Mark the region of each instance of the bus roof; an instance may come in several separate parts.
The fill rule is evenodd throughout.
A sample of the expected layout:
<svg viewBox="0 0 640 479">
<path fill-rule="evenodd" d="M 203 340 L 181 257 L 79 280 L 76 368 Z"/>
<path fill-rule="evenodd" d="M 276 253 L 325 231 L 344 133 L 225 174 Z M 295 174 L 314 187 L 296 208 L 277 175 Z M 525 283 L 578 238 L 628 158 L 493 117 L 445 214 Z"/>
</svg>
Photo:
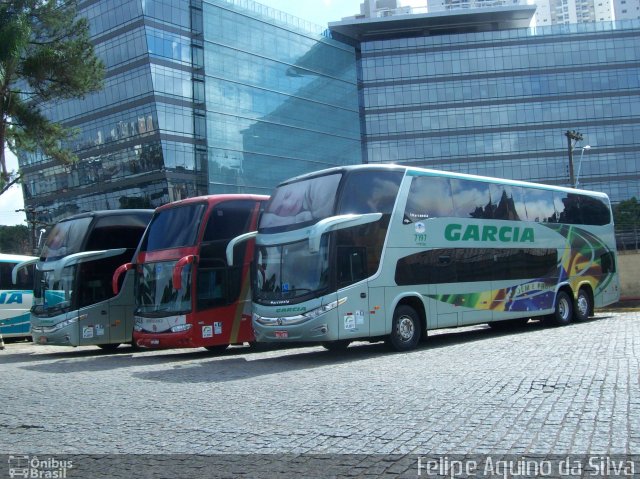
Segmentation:
<svg viewBox="0 0 640 479">
<path fill-rule="evenodd" d="M 562 191 L 572 193 L 579 193 L 609 199 L 605 193 L 568 187 L 501 178 L 484 176 L 430 169 L 426 168 L 392 164 L 363 164 L 361 165 L 353 165 L 329 168 L 291 178 L 280 183 L 280 186 L 290 183 L 335 173 L 345 172 L 359 170 L 379 170 L 404 171 L 409 175 L 414 175 L 441 176 L 460 179 L 466 179 L 504 184 L 514 186 L 525 186 L 554 191 Z"/>
<path fill-rule="evenodd" d="M 89 217 L 106 217 L 111 216 L 136 215 L 149 215 L 149 216 L 153 213 L 153 209 L 120 209 L 116 210 L 98 210 L 89 212 L 85 212 L 74 215 L 60 220 L 60 222 L 79 219 Z"/>
<path fill-rule="evenodd" d="M 255 201 L 266 200 L 270 197 L 268 195 L 246 194 L 217 194 L 213 195 L 206 195 L 179 200 L 159 206 L 155 211 L 160 211 L 178 206 L 206 202 L 209 204 L 217 203 L 222 201 L 239 200 L 253 200 Z"/>
</svg>

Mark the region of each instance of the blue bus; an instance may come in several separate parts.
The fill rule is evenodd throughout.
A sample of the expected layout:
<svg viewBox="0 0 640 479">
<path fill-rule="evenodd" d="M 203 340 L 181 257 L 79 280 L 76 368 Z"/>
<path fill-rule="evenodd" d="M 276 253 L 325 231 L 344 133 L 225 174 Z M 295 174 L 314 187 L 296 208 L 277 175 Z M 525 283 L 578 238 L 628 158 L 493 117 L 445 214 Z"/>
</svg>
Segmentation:
<svg viewBox="0 0 640 479">
<path fill-rule="evenodd" d="M 15 285 L 12 278 L 12 271 L 17 264 L 36 259 L 30 256 L 0 253 L 0 336 L 5 338 L 20 337 L 27 337 L 31 336 L 30 319 L 30 310 L 33 299 L 33 288 L 34 274 L 33 265 L 22 269 L 17 273 Z"/>
</svg>

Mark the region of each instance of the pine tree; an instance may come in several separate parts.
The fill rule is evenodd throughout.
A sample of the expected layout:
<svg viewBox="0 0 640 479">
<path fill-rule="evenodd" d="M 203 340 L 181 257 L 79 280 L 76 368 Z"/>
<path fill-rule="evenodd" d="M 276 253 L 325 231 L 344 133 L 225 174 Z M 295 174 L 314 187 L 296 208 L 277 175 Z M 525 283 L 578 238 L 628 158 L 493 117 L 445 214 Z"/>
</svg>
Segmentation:
<svg viewBox="0 0 640 479">
<path fill-rule="evenodd" d="M 64 146 L 64 141 L 70 139 L 76 134 L 75 130 L 48 119 L 42 112 L 42 106 L 46 102 L 72 98 L 81 98 L 88 93 L 101 89 L 104 76 L 104 65 L 95 55 L 93 46 L 90 40 L 88 23 L 85 18 L 77 18 L 77 0 L 2 0 L 0 4 L 0 195 L 21 178 L 19 172 L 8 172 L 4 152 L 6 147 L 12 151 L 39 152 L 55 161 L 67 163 L 77 160 L 75 155 Z"/>
</svg>

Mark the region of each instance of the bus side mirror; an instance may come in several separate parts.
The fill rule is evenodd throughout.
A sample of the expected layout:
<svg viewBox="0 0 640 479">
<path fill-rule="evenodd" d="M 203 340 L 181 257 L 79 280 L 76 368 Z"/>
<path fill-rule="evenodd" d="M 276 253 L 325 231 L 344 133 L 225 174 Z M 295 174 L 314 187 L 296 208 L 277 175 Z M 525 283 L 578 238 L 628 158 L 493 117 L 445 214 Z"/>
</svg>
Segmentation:
<svg viewBox="0 0 640 479">
<path fill-rule="evenodd" d="M 309 253 L 315 253 L 319 252 L 321 239 L 322 235 L 327 232 L 346 228 L 375 222 L 382 218 L 382 213 L 368 213 L 364 214 L 349 214 L 330 217 L 321 220 L 311 227 L 309 234 Z"/>
<path fill-rule="evenodd" d="M 173 289 L 178 290 L 182 289 L 182 283 L 181 279 L 183 268 L 184 270 L 185 265 L 195 263 L 198 257 L 194 255 L 189 255 L 182 258 L 178 261 L 174 267 L 173 272 L 172 279 Z"/>
<path fill-rule="evenodd" d="M 119 291 L 119 286 L 118 286 L 121 275 L 135 266 L 133 263 L 125 263 L 117 268 L 114 273 L 112 279 L 112 288 L 114 295 L 117 295 Z"/>
<path fill-rule="evenodd" d="M 236 245 L 242 242 L 247 241 L 253 238 L 257 235 L 257 231 L 245 233 L 234 238 L 230 240 L 226 248 L 226 257 L 228 266 L 233 266 L 233 255 L 234 249 Z"/>
</svg>

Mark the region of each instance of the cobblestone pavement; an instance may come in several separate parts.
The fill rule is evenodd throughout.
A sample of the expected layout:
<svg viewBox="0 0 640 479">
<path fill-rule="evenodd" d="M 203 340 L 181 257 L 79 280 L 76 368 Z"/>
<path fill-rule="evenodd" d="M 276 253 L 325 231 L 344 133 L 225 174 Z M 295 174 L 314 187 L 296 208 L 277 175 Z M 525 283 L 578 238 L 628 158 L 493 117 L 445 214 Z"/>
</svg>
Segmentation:
<svg viewBox="0 0 640 479">
<path fill-rule="evenodd" d="M 386 458 L 431 455 L 466 457 L 474 454 L 528 456 L 579 454 L 623 455 L 640 454 L 640 312 L 599 312 L 593 320 L 560 328 L 548 328 L 535 321 L 520 329 L 499 333 L 484 326 L 432 332 L 418 350 L 403 354 L 390 352 L 383 343 L 354 343 L 343 353 L 331 353 L 318 346 L 255 352 L 247 347 L 233 347 L 218 356 L 203 350 L 134 351 L 122 345 L 114 355 L 89 346 L 75 349 L 10 342 L 0 354 L 0 454 L 285 454 L 291 458 L 328 454 L 379 455 Z M 389 462 L 382 469 L 389 473 Z"/>
</svg>

